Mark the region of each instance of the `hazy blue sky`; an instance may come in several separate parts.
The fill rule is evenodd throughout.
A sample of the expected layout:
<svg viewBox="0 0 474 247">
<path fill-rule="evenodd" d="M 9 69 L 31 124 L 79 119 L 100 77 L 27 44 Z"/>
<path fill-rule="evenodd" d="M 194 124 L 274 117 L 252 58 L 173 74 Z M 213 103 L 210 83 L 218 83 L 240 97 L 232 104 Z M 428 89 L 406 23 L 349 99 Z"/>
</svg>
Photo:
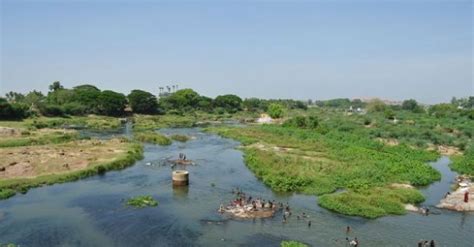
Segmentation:
<svg viewBox="0 0 474 247">
<path fill-rule="evenodd" d="M 339 97 L 367 97 L 376 96 L 395 99 L 413 98 L 428 103 L 447 101 L 452 97 L 473 95 L 473 1 L 316 1 L 276 2 L 228 1 L 224 2 L 198 1 L 187 2 L 169 1 L 41 1 L 1 0 L 1 96 L 10 90 L 24 92 L 34 89 L 45 91 L 52 81 L 59 80 L 67 87 L 88 83 L 126 93 L 135 88 L 157 92 L 159 86 L 178 83 L 181 88 L 190 87 L 202 94 L 210 96 L 227 93 L 234 93 L 244 97 L 314 99 L 325 99 Z"/>
</svg>

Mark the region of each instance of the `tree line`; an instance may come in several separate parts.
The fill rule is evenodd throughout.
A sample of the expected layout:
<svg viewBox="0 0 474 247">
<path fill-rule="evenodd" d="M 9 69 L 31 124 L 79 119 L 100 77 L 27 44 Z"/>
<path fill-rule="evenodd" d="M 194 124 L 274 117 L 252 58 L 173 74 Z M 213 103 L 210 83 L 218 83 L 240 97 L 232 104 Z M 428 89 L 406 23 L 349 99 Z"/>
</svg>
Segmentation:
<svg viewBox="0 0 474 247">
<path fill-rule="evenodd" d="M 259 112 L 268 112 L 271 117 L 276 118 L 282 117 L 286 109 L 299 109 L 306 110 L 308 106 L 342 108 L 347 109 L 352 106 L 354 108 L 364 108 L 371 112 L 384 112 L 388 119 L 394 117 L 394 111 L 403 110 L 419 113 L 426 113 L 439 117 L 445 117 L 456 112 L 468 115 L 472 119 L 474 119 L 474 97 L 460 98 L 455 98 L 449 103 L 444 103 L 426 107 L 421 105 L 414 99 L 405 100 L 401 105 L 386 105 L 382 100 L 375 100 L 368 102 L 364 102 L 359 99 L 352 100 L 345 98 L 341 98 L 322 101 L 303 101 L 287 99 L 270 99 L 248 98 L 243 100 L 239 96 L 231 94 L 222 95 L 212 98 L 201 95 L 191 89 L 182 89 L 163 97 L 158 98 L 152 93 L 137 89 L 132 91 L 127 95 L 109 90 L 101 90 L 94 85 L 84 84 L 69 89 L 63 87 L 59 81 L 55 81 L 49 87 L 49 92 L 45 95 L 39 91 L 34 90 L 26 94 L 11 92 L 7 93 L 4 98 L 0 98 L 0 119 L 21 119 L 33 116 L 64 116 L 68 115 L 79 116 L 91 114 L 110 116 L 123 116 L 134 113 L 143 114 L 183 114 L 195 111 L 201 111 L 214 114 L 235 113 L 240 111 Z"/>
<path fill-rule="evenodd" d="M 270 105 L 277 104 L 282 108 L 293 109 L 297 108 L 306 109 L 306 104 L 301 101 L 293 100 L 267 100 L 252 98 L 243 100 L 238 96 L 231 94 L 222 95 L 212 98 L 201 95 L 191 89 L 182 89 L 163 97 L 158 98 L 152 93 L 137 89 L 132 91 L 127 95 L 109 90 L 101 90 L 94 85 L 84 84 L 69 89 L 63 87 L 59 81 L 55 81 L 49 87 L 49 92 L 45 95 L 39 91 L 34 90 L 26 94 L 11 92 L 7 93 L 4 98 L 0 98 L 0 119 L 21 119 L 34 116 L 46 116 L 50 117 L 71 115 L 80 116 L 91 114 L 110 116 L 123 116 L 134 113 L 143 114 L 183 114 L 194 111 L 200 111 L 217 114 L 234 113 L 241 111 L 266 111 Z"/>
</svg>

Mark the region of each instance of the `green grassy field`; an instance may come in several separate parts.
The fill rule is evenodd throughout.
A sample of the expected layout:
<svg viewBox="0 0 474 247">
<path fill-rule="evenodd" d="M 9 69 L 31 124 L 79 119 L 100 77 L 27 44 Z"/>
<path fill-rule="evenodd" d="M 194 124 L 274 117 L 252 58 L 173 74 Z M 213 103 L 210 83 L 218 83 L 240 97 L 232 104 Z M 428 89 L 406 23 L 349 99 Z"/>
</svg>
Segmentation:
<svg viewBox="0 0 474 247">
<path fill-rule="evenodd" d="M 245 155 L 245 161 L 249 168 L 266 184 L 276 191 L 296 191 L 308 194 L 322 195 L 319 202 L 321 206 L 337 212 L 349 215 L 355 215 L 372 218 L 390 214 L 404 214 L 404 203 L 417 203 L 424 200 L 423 196 L 416 189 L 399 188 L 395 189 L 390 187 L 393 183 L 416 185 L 426 185 L 440 179 L 440 174 L 425 162 L 436 160 L 439 155 L 435 152 L 422 149 L 416 149 L 406 144 L 391 146 L 382 143 L 356 131 L 343 131 L 336 129 L 327 131 L 319 129 L 313 130 L 267 125 L 242 128 L 220 127 L 207 129 L 223 136 L 235 139 L 242 142 Z M 338 190 L 343 190 L 342 193 L 333 193 Z"/>
</svg>

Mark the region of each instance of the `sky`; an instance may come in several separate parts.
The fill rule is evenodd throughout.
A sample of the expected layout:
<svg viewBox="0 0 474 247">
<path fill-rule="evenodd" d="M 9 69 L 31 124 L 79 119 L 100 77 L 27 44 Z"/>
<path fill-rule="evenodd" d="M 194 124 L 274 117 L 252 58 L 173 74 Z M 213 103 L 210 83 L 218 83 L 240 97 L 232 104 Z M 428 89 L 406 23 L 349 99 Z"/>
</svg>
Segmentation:
<svg viewBox="0 0 474 247">
<path fill-rule="evenodd" d="M 180 88 L 192 88 L 201 94 L 212 97 L 223 94 L 236 94 L 242 97 L 310 99 L 319 100 L 345 97 L 349 98 L 374 97 L 397 100 L 412 98 L 424 103 L 446 102 L 455 97 L 474 95 L 473 48 L 473 1 L 414 0 L 372 1 L 327 0 L 323 1 L 117 1 L 106 0 L 86 1 L 43 1 L 1 0 L 0 96 L 12 90 L 25 93 L 34 89 L 46 92 L 53 81 L 59 81 L 67 88 L 82 84 L 93 84 L 104 90 L 109 89 L 127 94 L 133 89 L 141 89 L 156 93 L 161 86 L 178 84 Z"/>
</svg>

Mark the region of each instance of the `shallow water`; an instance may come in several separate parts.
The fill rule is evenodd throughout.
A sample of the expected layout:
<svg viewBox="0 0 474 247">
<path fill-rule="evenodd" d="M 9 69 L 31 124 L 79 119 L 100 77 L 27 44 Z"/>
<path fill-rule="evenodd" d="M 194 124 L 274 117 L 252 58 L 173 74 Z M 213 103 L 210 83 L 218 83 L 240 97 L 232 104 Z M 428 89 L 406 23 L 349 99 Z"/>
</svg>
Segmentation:
<svg viewBox="0 0 474 247">
<path fill-rule="evenodd" d="M 347 246 L 345 228 L 348 224 L 354 229 L 349 237 L 358 237 L 362 246 L 415 246 L 420 239 L 436 240 L 439 246 L 474 246 L 474 214 L 452 212 L 444 210 L 436 210 L 434 215 L 426 216 L 412 213 L 402 216 L 393 216 L 372 220 L 335 214 L 317 206 L 316 197 L 293 194 L 275 194 L 264 185 L 244 166 L 242 153 L 235 149 L 239 143 L 201 132 L 197 129 L 174 129 L 163 132 L 187 134 L 196 138 L 186 143 L 175 142 L 170 146 L 162 147 L 154 145 L 145 145 L 145 158 L 126 170 L 109 172 L 102 176 L 96 176 L 75 182 L 42 187 L 0 202 L 0 243 L 11 242 L 26 246 L 257 246 L 278 246 L 282 239 L 293 239 L 316 246 Z M 294 214 L 304 212 L 310 216 L 313 225 L 309 229 L 305 221 L 292 218 L 284 225 L 280 214 L 271 219 L 242 221 L 225 219 L 216 212 L 220 204 L 232 199 L 231 189 L 239 187 L 252 195 L 289 203 Z M 187 157 L 195 161 L 198 165 L 188 167 L 190 174 L 190 184 L 188 188 L 173 188 L 171 182 L 171 167 L 162 165 L 164 159 L 177 156 L 179 152 L 186 153 Z M 428 197 L 425 205 L 435 205 L 448 189 L 455 173 L 449 171 L 447 158 L 442 158 L 432 165 L 443 173 L 442 180 L 422 190 Z M 148 193 L 159 201 L 158 208 L 132 209 L 124 206 L 124 198 Z"/>
</svg>

